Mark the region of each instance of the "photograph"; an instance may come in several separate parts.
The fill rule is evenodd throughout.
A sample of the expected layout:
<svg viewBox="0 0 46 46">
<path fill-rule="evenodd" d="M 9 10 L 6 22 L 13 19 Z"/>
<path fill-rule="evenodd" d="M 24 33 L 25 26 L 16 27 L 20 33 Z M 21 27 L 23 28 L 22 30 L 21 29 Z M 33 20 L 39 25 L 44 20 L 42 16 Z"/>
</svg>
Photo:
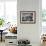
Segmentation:
<svg viewBox="0 0 46 46">
<path fill-rule="evenodd" d="M 25 24 L 27 23 L 32 24 L 36 22 L 36 12 L 34 11 L 20 11 L 20 23 Z"/>
</svg>

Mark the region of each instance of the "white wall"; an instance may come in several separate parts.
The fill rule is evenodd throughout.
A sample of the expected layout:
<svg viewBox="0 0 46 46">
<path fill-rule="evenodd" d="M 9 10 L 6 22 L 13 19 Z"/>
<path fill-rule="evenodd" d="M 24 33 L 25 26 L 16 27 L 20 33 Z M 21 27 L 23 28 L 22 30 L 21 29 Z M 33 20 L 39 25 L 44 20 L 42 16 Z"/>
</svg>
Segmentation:
<svg viewBox="0 0 46 46">
<path fill-rule="evenodd" d="M 42 0 L 18 0 L 17 3 L 17 8 L 18 6 L 17 10 L 17 14 L 18 18 L 17 19 L 18 31 L 18 39 L 29 39 L 31 43 L 36 43 L 36 46 L 38 46 L 39 46 L 40 40 L 41 28 L 40 30 L 41 22 L 41 7 L 42 5 L 41 4 Z M 36 23 L 34 24 L 20 24 L 20 11 L 36 11 Z M 37 45 L 37 44 L 38 44 L 39 45 Z"/>
</svg>

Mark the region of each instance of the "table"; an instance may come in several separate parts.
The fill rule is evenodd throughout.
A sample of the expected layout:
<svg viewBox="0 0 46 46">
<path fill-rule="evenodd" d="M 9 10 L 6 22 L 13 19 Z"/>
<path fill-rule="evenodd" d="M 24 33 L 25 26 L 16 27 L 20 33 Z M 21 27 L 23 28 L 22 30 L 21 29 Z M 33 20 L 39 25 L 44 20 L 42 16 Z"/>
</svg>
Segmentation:
<svg viewBox="0 0 46 46">
<path fill-rule="evenodd" d="M 16 34 L 9 32 L 5 35 L 5 46 L 17 46 L 17 34 Z"/>
<path fill-rule="evenodd" d="M 1 34 L 1 43 L 2 41 L 2 34 L 3 30 L 0 30 Z"/>
</svg>

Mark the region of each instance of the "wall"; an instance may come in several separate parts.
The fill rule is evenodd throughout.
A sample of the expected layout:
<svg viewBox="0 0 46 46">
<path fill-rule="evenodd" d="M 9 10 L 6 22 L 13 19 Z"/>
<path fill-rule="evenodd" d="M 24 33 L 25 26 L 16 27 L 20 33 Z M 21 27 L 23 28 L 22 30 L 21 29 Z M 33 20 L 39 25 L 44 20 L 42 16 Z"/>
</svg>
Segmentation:
<svg viewBox="0 0 46 46">
<path fill-rule="evenodd" d="M 42 0 L 18 0 L 17 3 L 17 19 L 18 31 L 18 39 L 29 39 L 31 43 L 35 46 L 39 46 L 40 44 L 40 40 L 41 28 L 41 8 L 42 4 L 41 6 L 42 2 L 41 4 Z M 36 23 L 34 24 L 20 24 L 20 11 L 36 11 Z"/>
</svg>

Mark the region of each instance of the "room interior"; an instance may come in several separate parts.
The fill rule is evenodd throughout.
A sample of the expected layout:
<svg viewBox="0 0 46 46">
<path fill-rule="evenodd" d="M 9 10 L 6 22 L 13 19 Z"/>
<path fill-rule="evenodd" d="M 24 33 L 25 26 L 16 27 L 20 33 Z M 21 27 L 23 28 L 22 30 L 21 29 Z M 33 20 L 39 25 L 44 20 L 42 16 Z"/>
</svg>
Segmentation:
<svg viewBox="0 0 46 46">
<path fill-rule="evenodd" d="M 46 46 L 46 0 L 0 0 L 0 46 Z"/>
</svg>

